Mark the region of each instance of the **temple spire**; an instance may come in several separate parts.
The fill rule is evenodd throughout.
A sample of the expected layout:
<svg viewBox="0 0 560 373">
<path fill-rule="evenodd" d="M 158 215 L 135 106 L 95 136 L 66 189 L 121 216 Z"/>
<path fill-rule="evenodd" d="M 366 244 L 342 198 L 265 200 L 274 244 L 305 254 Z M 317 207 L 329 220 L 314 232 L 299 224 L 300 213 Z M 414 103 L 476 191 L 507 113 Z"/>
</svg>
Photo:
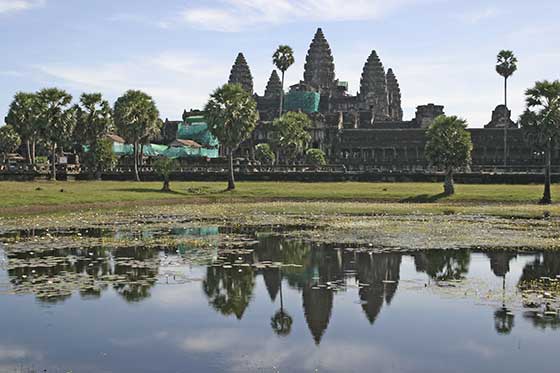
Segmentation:
<svg viewBox="0 0 560 373">
<path fill-rule="evenodd" d="M 273 70 L 268 81 L 265 91 L 264 96 L 267 97 L 280 97 L 282 89 L 282 87 L 280 79 L 278 73 L 274 70 Z"/>
<path fill-rule="evenodd" d="M 388 120 L 389 108 L 387 82 L 383 65 L 375 50 L 372 51 L 364 66 L 361 80 L 360 93 L 360 97 L 362 101 L 367 107 L 373 111 L 376 120 Z"/>
<path fill-rule="evenodd" d="M 389 115 L 392 120 L 397 121 L 402 121 L 403 117 L 403 113 L 401 101 L 401 93 L 398 81 L 392 69 L 390 67 L 387 72 L 386 80 L 387 80 L 388 101 L 389 105 Z"/>
<path fill-rule="evenodd" d="M 321 28 L 319 28 L 316 33 L 310 45 L 306 58 L 306 62 L 304 68 L 304 82 L 316 88 L 321 92 L 328 91 L 335 86 L 335 70 L 334 61 L 330 47 L 323 33 Z"/>
<path fill-rule="evenodd" d="M 228 83 L 232 84 L 236 83 L 241 85 L 248 93 L 253 94 L 253 78 L 250 70 L 246 60 L 243 54 L 239 53 L 232 67 Z"/>
</svg>

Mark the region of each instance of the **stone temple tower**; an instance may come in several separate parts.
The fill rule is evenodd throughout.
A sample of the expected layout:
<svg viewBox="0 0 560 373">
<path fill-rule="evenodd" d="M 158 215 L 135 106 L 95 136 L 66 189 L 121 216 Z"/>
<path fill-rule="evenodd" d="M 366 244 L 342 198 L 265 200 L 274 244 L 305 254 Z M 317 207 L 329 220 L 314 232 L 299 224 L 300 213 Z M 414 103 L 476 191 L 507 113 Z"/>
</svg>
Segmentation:
<svg viewBox="0 0 560 373">
<path fill-rule="evenodd" d="M 264 97 L 279 97 L 281 96 L 282 88 L 281 81 L 276 70 L 273 70 L 266 86 L 265 90 Z"/>
<path fill-rule="evenodd" d="M 250 70 L 246 60 L 243 54 L 239 53 L 231 70 L 228 83 L 232 84 L 236 83 L 241 85 L 248 93 L 253 94 L 253 78 Z"/>
<path fill-rule="evenodd" d="M 386 76 L 388 96 L 389 112 L 389 116 L 391 120 L 396 121 L 402 121 L 403 117 L 403 113 L 401 101 L 401 93 L 398 81 L 392 69 L 389 68 Z"/>
<path fill-rule="evenodd" d="M 331 90 L 335 85 L 335 67 L 333 58 L 330 47 L 325 37 L 321 28 L 319 28 L 316 33 L 312 41 L 306 57 L 306 62 L 304 68 L 304 82 L 318 89 L 321 93 L 325 93 Z"/>
<path fill-rule="evenodd" d="M 387 83 L 384 67 L 376 52 L 372 51 L 364 66 L 360 84 L 360 99 L 367 110 L 371 109 L 375 117 L 375 120 L 389 120 L 389 107 Z"/>
</svg>

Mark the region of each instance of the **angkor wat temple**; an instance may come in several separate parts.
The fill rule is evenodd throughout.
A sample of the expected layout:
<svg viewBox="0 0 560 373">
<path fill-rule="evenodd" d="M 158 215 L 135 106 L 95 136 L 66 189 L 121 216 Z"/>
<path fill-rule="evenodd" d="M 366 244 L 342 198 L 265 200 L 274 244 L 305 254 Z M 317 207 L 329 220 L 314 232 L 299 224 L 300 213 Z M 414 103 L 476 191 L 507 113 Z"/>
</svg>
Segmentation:
<svg viewBox="0 0 560 373">
<path fill-rule="evenodd" d="M 347 82 L 336 79 L 333 53 L 320 27 L 312 40 L 305 61 L 303 80 L 290 87 L 285 99 L 285 110 L 300 110 L 306 112 L 312 120 L 312 147 L 323 149 L 331 164 L 343 164 L 350 170 L 369 170 L 379 168 L 421 169 L 428 165 L 424 155 L 426 129 L 438 115 L 444 114 L 444 107 L 430 103 L 417 106 L 415 117 L 409 120 L 404 120 L 397 72 L 390 68 L 386 69 L 376 51 L 372 51 L 364 65 L 361 77 L 359 94 L 350 95 Z M 511 119 L 511 111 L 500 104 L 489 117 L 490 121 L 482 128 L 469 128 L 474 146 L 472 157 L 474 166 L 542 166 L 542 155 L 526 142 L 522 130 Z M 249 156 L 255 144 L 267 141 L 267 124 L 277 117 L 280 103 L 281 85 L 277 72 L 272 71 L 263 96 L 254 93 L 253 80 L 249 66 L 243 54 L 239 53 L 231 71 L 228 83 L 239 83 L 256 98 L 260 122 L 251 139 L 240 148 L 240 155 Z M 553 163 L 557 164 L 560 159 L 558 149 L 554 153 Z M 504 161 L 504 148 L 508 150 Z"/>
</svg>

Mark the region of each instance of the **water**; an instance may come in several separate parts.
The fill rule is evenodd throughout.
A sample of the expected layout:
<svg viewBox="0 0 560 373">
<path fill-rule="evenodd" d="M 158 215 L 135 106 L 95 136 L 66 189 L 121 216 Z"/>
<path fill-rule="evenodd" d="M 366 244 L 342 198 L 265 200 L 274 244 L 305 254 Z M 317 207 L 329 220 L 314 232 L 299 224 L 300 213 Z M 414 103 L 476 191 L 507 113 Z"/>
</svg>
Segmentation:
<svg viewBox="0 0 560 373">
<path fill-rule="evenodd" d="M 210 264 L 191 264 L 193 248 L 187 246 L 150 249 L 140 247 L 114 248 L 56 248 L 37 250 L 36 245 L 28 250 L 0 246 L 0 372 L 219 372 L 223 371 L 298 372 L 500 372 L 558 372 L 557 350 L 560 338 L 556 276 L 560 275 L 560 254 L 553 253 L 497 251 L 439 250 L 402 253 L 385 253 L 287 240 L 268 234 L 251 246 L 226 250 L 210 249 Z M 214 235 L 224 229 L 208 228 L 172 232 L 176 235 Z M 106 236 L 108 232 L 83 230 L 79 233 Z M 536 292 L 521 291 L 531 286 Z"/>
</svg>

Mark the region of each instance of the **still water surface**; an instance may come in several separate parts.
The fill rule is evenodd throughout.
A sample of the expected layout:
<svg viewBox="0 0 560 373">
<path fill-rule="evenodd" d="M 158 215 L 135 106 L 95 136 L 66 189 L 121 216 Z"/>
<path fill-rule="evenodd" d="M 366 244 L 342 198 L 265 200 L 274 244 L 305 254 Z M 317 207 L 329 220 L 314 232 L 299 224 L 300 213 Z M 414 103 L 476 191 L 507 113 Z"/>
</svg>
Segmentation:
<svg viewBox="0 0 560 373">
<path fill-rule="evenodd" d="M 560 337 L 556 281 L 560 271 L 560 255 L 552 253 L 500 251 L 438 250 L 401 253 L 385 253 L 287 240 L 267 234 L 248 247 L 228 250 L 213 249 L 211 264 L 194 264 L 184 259 L 192 248 L 183 246 L 148 249 L 140 247 L 119 248 L 56 248 L 37 252 L 0 247 L 0 372 L 227 372 L 231 371 L 292 372 L 556 372 L 560 371 L 559 350 Z M 522 293 L 519 285 L 535 283 L 547 285 L 547 292 Z M 183 230 L 182 235 L 217 234 L 219 229 L 210 227 L 202 230 Z"/>
</svg>

